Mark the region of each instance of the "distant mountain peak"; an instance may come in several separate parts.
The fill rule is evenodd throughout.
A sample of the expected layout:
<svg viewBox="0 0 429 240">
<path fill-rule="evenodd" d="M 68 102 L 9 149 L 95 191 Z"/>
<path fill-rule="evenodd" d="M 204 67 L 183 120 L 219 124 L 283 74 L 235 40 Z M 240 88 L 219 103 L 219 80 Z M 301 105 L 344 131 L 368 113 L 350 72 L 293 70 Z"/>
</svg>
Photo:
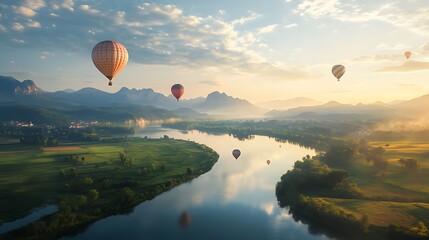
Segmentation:
<svg viewBox="0 0 429 240">
<path fill-rule="evenodd" d="M 330 101 L 322 105 L 327 106 L 331 106 L 342 105 L 342 104 L 336 101 Z"/>
<path fill-rule="evenodd" d="M 35 83 L 31 80 L 25 80 L 22 82 L 12 77 L 8 77 L 0 76 L 0 91 L 2 94 L 11 95 L 34 95 L 39 94 L 42 92 L 40 88 L 37 87 Z"/>
</svg>

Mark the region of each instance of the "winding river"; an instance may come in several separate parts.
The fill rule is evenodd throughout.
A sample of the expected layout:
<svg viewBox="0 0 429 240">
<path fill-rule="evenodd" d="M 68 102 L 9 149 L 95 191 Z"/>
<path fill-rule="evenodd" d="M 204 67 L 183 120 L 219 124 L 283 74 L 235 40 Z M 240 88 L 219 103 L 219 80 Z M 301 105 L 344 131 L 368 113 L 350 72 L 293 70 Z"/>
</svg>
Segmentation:
<svg viewBox="0 0 429 240">
<path fill-rule="evenodd" d="M 282 209 L 278 206 L 275 194 L 275 185 L 282 174 L 292 167 L 294 162 L 307 154 L 314 155 L 314 150 L 304 148 L 297 145 L 276 142 L 274 139 L 262 136 L 256 136 L 252 139 L 241 141 L 228 135 L 212 135 L 195 131 L 184 132 L 173 129 L 168 129 L 157 126 L 150 126 L 135 134 L 144 137 L 157 138 L 167 135 L 176 139 L 185 139 L 207 145 L 219 153 L 220 157 L 212 170 L 188 183 L 183 184 L 175 188 L 139 205 L 130 214 L 112 216 L 96 222 L 78 234 L 63 239 L 206 239 L 218 240 L 223 239 L 330 239 L 322 234 L 314 235 L 309 233 L 308 226 L 300 222 L 296 222 L 288 213 L 288 209 Z M 179 224 L 179 217 L 186 210 L 188 224 Z M 241 156 L 236 160 L 231 153 L 234 148 L 241 149 Z M 268 166 L 266 159 L 271 161 Z"/>
</svg>

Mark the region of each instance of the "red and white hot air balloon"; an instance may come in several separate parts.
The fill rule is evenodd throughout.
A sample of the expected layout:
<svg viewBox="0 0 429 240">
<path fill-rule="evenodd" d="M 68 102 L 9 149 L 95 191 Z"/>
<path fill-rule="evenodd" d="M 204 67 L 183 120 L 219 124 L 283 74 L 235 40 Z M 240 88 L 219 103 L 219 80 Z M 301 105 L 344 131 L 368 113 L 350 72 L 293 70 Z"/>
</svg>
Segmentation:
<svg viewBox="0 0 429 240">
<path fill-rule="evenodd" d="M 175 84 L 171 87 L 171 91 L 174 96 L 177 100 L 178 102 L 179 100 L 179 98 L 183 95 L 184 91 L 184 87 L 180 84 Z"/>
<path fill-rule="evenodd" d="M 94 64 L 99 71 L 110 80 L 109 82 L 109 86 L 113 85 L 112 84 L 112 80 L 126 65 L 128 61 L 128 52 L 126 48 L 120 43 L 112 40 L 106 40 L 108 41 L 103 41 L 94 46 L 92 53 L 92 59 Z"/>
</svg>

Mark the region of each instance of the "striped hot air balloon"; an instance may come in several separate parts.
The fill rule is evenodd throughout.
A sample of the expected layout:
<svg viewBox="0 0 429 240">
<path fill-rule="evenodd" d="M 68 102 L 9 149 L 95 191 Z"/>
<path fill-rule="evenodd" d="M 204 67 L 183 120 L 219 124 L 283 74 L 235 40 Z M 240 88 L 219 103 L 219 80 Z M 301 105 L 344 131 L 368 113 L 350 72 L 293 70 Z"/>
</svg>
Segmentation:
<svg viewBox="0 0 429 240">
<path fill-rule="evenodd" d="M 332 73 L 338 80 L 339 82 L 340 80 L 340 78 L 344 75 L 345 71 L 345 67 L 342 65 L 334 65 L 332 68 Z"/>
<path fill-rule="evenodd" d="M 124 68 L 128 61 L 128 51 L 123 45 L 118 42 L 110 40 L 106 40 L 108 41 L 103 41 L 94 46 L 92 53 L 92 59 L 94 64 L 99 71 L 105 76 L 109 79 L 109 86 L 113 85 L 112 84 L 112 79 Z"/>
</svg>

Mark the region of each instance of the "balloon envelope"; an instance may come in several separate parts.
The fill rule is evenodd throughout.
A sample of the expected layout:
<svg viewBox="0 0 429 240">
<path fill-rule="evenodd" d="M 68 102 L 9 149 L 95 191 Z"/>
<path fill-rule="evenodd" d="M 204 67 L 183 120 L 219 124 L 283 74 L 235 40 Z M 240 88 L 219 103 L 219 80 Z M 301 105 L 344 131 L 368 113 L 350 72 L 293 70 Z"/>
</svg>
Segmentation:
<svg viewBox="0 0 429 240">
<path fill-rule="evenodd" d="M 92 53 L 92 59 L 94 64 L 99 71 L 110 80 L 109 82 L 109 86 L 112 86 L 111 80 L 124 68 L 128 61 L 128 52 L 126 48 L 118 42 L 110 40 L 106 40 L 108 41 L 103 41 L 94 46 Z"/>
<path fill-rule="evenodd" d="M 233 156 L 237 159 L 239 159 L 237 158 L 241 155 L 241 151 L 238 149 L 234 149 L 232 153 Z"/>
<path fill-rule="evenodd" d="M 407 59 L 409 59 L 412 54 L 412 52 L 410 51 L 406 51 L 404 54 Z"/>
<path fill-rule="evenodd" d="M 184 87 L 180 84 L 175 84 L 171 87 L 171 91 L 173 95 L 174 95 L 177 100 L 177 102 L 182 95 L 183 95 L 184 91 Z"/>
<path fill-rule="evenodd" d="M 334 65 L 332 68 L 332 73 L 338 80 L 338 82 L 343 75 L 344 75 L 345 71 L 345 67 L 342 65 Z"/>
<path fill-rule="evenodd" d="M 186 227 L 190 224 L 191 220 L 191 216 L 190 215 L 185 212 L 187 211 L 183 211 L 179 218 L 178 222 L 180 226 L 185 228 Z"/>
<path fill-rule="evenodd" d="M 271 161 L 269 160 L 268 160 L 265 162 L 269 165 Z"/>
</svg>

